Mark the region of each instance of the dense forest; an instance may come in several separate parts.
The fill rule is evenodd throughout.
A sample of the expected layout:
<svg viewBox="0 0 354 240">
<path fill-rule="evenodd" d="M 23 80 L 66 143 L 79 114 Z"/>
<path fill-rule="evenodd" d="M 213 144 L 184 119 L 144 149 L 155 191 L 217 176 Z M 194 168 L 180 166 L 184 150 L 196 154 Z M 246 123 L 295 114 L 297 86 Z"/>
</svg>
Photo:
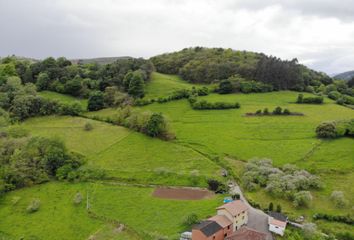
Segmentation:
<svg viewBox="0 0 354 240">
<path fill-rule="evenodd" d="M 304 90 L 308 85 L 316 86 L 322 83 L 327 84 L 332 82 L 331 78 L 325 74 L 314 71 L 298 63 L 297 58 L 290 61 L 281 59 L 271 56 L 267 56 L 261 53 L 257 53 L 244 51 L 236 51 L 231 49 L 194 47 L 183 49 L 182 51 L 154 56 L 151 60 L 159 72 L 173 74 L 179 74 L 182 78 L 191 82 L 210 83 L 216 80 L 223 80 L 237 74 L 246 79 L 251 80 L 256 80 L 267 84 L 271 84 L 276 90 L 283 90 L 287 89 L 296 90 Z"/>
</svg>

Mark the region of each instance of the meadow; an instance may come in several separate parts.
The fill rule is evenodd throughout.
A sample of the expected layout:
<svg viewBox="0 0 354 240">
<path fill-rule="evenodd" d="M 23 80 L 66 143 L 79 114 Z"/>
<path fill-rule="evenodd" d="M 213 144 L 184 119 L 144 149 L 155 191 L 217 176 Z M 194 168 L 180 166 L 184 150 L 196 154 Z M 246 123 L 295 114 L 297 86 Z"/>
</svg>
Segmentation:
<svg viewBox="0 0 354 240">
<path fill-rule="evenodd" d="M 178 76 L 176 75 L 172 75 L 164 74 L 156 72 L 151 73 L 151 78 L 149 82 L 147 83 L 145 91 L 146 91 L 145 98 L 149 99 L 153 98 L 164 97 L 171 95 L 174 91 L 184 89 L 189 89 L 193 87 L 197 87 L 208 86 L 210 85 L 196 84 L 191 84 L 185 81 Z"/>
<path fill-rule="evenodd" d="M 38 93 L 41 97 L 52 100 L 55 100 L 61 103 L 67 103 L 65 104 L 76 102 L 80 104 L 83 110 L 86 110 L 88 101 L 87 99 L 79 99 L 72 96 L 58 93 L 50 91 L 42 91 Z"/>
<path fill-rule="evenodd" d="M 150 236 L 165 236 L 174 238 L 187 227 L 183 225 L 185 217 L 192 212 L 203 218 L 213 214 L 217 206 L 221 204 L 221 196 L 216 196 L 210 199 L 188 201 L 159 199 L 152 197 L 153 188 L 107 185 L 95 183 L 80 183 L 74 184 L 53 182 L 11 192 L 1 199 L 0 204 L 0 230 L 0 239 L 18 239 L 25 236 L 25 239 L 49 239 L 53 240 L 86 239 L 93 235 L 97 240 L 120 239 L 132 240 L 139 239 L 150 239 Z M 26 207 L 33 198 L 40 199 L 41 205 L 39 211 L 31 214 L 26 212 Z M 74 195 L 79 192 L 85 197 L 78 206 L 73 203 Z M 127 231 L 115 232 L 114 229 L 119 222 L 125 223 Z M 89 194 L 90 215 L 86 210 L 86 193 Z"/>
<path fill-rule="evenodd" d="M 220 167 L 206 157 L 191 149 L 172 142 L 168 142 L 146 136 L 142 134 L 131 131 L 125 128 L 94 120 L 78 117 L 67 117 L 51 116 L 49 117 L 33 118 L 25 122 L 22 126 L 35 136 L 57 137 L 63 140 L 66 144 L 69 150 L 82 154 L 87 158 L 87 166 L 104 170 L 109 178 L 115 180 L 122 180 L 150 184 L 185 185 L 183 186 L 196 185 L 206 187 L 206 178 L 220 178 Z M 84 131 L 84 125 L 89 122 L 94 128 L 90 131 Z M 191 177 L 192 172 L 196 175 L 196 179 Z"/>
<path fill-rule="evenodd" d="M 245 192 L 246 196 L 258 203 L 264 208 L 271 202 L 282 205 L 283 210 L 292 217 L 304 216 L 309 221 L 314 213 L 321 212 L 336 214 L 354 213 L 351 207 L 336 209 L 329 200 L 330 193 L 335 190 L 343 191 L 350 203 L 354 203 L 354 189 L 351 184 L 354 180 L 354 138 L 345 138 L 330 140 L 321 140 L 316 138 L 315 129 L 320 122 L 331 120 L 341 120 L 354 118 L 354 110 L 338 105 L 327 97 L 323 105 L 305 104 L 295 104 L 298 92 L 282 91 L 268 93 L 219 95 L 214 93 L 200 98 L 212 102 L 222 101 L 241 104 L 241 109 L 223 110 L 193 110 L 187 100 L 173 101 L 161 104 L 155 103 L 141 107 L 134 107 L 133 111 L 161 112 L 168 119 L 170 130 L 176 134 L 176 140 L 166 141 L 145 136 L 122 127 L 90 119 L 94 116 L 107 117 L 115 115 L 118 110 L 111 108 L 86 113 L 83 117 L 52 116 L 28 119 L 21 125 L 35 136 L 57 137 L 63 139 L 70 150 L 84 155 L 87 160 L 86 167 L 105 170 L 107 181 L 71 184 L 54 182 L 12 192 L 0 199 L 0 217 L 6 221 L 0 221 L 0 238 L 9 234 L 16 238 L 23 236 L 37 236 L 32 239 L 45 239 L 42 228 L 48 229 L 53 235 L 51 239 L 86 239 L 93 234 L 98 239 L 126 239 L 130 240 L 143 239 L 145 235 L 167 236 L 171 239 L 176 239 L 185 228 L 182 224 L 184 216 L 193 211 L 203 218 L 214 212 L 214 208 L 220 204 L 222 196 L 218 196 L 213 199 L 196 201 L 177 201 L 157 199 L 150 196 L 154 188 L 125 186 L 121 182 L 147 185 L 152 184 L 182 186 L 206 186 L 206 179 L 213 178 L 222 179 L 220 175 L 221 165 L 214 159 L 220 158 L 240 180 L 245 162 L 253 158 L 270 158 L 276 166 L 292 163 L 313 173 L 320 176 L 325 185 L 323 189 L 312 192 L 314 199 L 310 209 L 295 209 L 290 201 L 272 197 L 263 190 L 252 192 Z M 173 75 L 153 73 L 152 78 L 146 87 L 146 98 L 168 97 L 176 89 L 189 89 L 194 86 Z M 77 191 L 84 193 L 89 192 L 91 203 L 91 211 L 100 216 L 127 224 L 135 234 L 129 232 L 115 233 L 115 227 L 108 223 L 89 216 L 84 206 L 74 207 L 71 200 Z M 277 106 L 305 114 L 301 116 L 245 116 L 246 113 L 253 113 L 260 109 L 268 108 L 270 112 Z M 318 221 L 321 230 L 340 231 L 354 231 L 353 226 Z M 43 204 L 39 211 L 31 215 L 23 212 L 31 198 L 40 198 Z M 74 100 L 64 95 L 41 91 L 40 95 L 68 103 Z M 85 131 L 83 126 L 89 122 L 94 128 L 90 131 Z M 13 204 L 12 199 L 20 196 L 18 203 Z M 86 100 L 81 100 L 81 104 L 87 104 Z M 70 222 L 63 221 L 70 217 Z M 46 219 L 53 219 L 52 223 Z"/>
</svg>

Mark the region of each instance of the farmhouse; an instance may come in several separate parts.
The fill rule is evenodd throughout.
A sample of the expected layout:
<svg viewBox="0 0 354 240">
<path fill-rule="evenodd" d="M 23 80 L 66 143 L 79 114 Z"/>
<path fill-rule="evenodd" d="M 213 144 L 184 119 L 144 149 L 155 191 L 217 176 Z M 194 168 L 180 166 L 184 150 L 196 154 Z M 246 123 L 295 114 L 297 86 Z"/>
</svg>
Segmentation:
<svg viewBox="0 0 354 240">
<path fill-rule="evenodd" d="M 192 239 L 195 240 L 223 240 L 224 238 L 224 233 L 223 229 L 217 222 L 209 220 L 206 220 L 197 225 L 194 226 L 192 230 Z"/>
<path fill-rule="evenodd" d="M 207 220 L 214 221 L 220 225 L 223 229 L 223 234 L 224 238 L 231 235 L 233 231 L 233 225 L 231 221 L 226 217 L 221 215 L 215 215 Z"/>
<path fill-rule="evenodd" d="M 223 205 L 217 208 L 217 215 L 225 216 L 226 217 L 232 222 L 233 226 L 233 231 L 235 231 L 241 228 L 241 226 L 246 225 L 248 221 L 248 208 L 246 204 L 244 204 L 241 200 L 237 200 L 232 202 Z"/>
<path fill-rule="evenodd" d="M 268 224 L 269 226 L 269 231 L 273 232 L 282 236 L 283 236 L 286 228 L 288 218 L 284 215 L 282 213 L 274 212 L 269 212 Z"/>
<path fill-rule="evenodd" d="M 244 226 L 239 229 L 239 230 L 235 232 L 231 235 L 230 236 L 225 238 L 225 240 L 265 240 L 266 238 L 266 234 L 247 227 L 245 226 Z"/>
</svg>

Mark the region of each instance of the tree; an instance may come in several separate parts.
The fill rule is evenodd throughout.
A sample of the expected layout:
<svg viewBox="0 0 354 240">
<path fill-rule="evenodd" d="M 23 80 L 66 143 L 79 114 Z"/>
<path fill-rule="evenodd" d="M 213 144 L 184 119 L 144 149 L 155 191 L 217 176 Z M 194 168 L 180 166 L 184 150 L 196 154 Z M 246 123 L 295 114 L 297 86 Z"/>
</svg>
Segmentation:
<svg viewBox="0 0 354 240">
<path fill-rule="evenodd" d="M 146 125 L 146 130 L 148 135 L 153 137 L 160 136 L 165 132 L 166 128 L 166 123 L 164 118 L 161 113 L 153 113 L 150 117 Z"/>
<path fill-rule="evenodd" d="M 79 96 L 80 95 L 80 91 L 82 87 L 81 84 L 82 80 L 81 78 L 77 76 L 72 80 L 66 82 L 64 86 L 64 89 L 65 93 L 75 96 Z"/>
<path fill-rule="evenodd" d="M 284 115 L 290 115 L 290 110 L 288 109 L 284 109 L 283 112 Z"/>
<path fill-rule="evenodd" d="M 227 80 L 222 80 L 221 82 L 220 80 L 219 87 L 219 92 L 220 94 L 224 94 L 231 93 L 233 91 L 233 87 L 231 81 Z"/>
<path fill-rule="evenodd" d="M 297 98 L 297 102 L 296 100 L 297 103 L 302 103 L 303 101 L 303 94 L 299 94 Z"/>
<path fill-rule="evenodd" d="M 36 83 L 37 88 L 39 91 L 48 89 L 48 87 L 50 83 L 50 79 L 47 73 L 40 73 L 38 76 Z"/>
<path fill-rule="evenodd" d="M 333 191 L 330 197 L 330 200 L 334 203 L 337 208 L 343 208 L 348 204 L 348 200 L 345 197 L 343 192 L 341 191 Z"/>
<path fill-rule="evenodd" d="M 273 211 L 273 203 L 271 201 L 268 208 L 269 211 Z"/>
<path fill-rule="evenodd" d="M 313 198 L 310 192 L 308 191 L 301 191 L 294 194 L 294 198 L 293 203 L 295 207 L 309 207 L 312 201 L 312 197 Z"/>
<path fill-rule="evenodd" d="M 322 122 L 321 124 L 317 126 L 316 131 L 317 137 L 322 138 L 336 138 L 337 136 L 336 126 L 335 122 Z"/>
<path fill-rule="evenodd" d="M 269 115 L 269 111 L 268 108 L 264 108 L 263 113 L 265 115 Z"/>
<path fill-rule="evenodd" d="M 96 111 L 101 109 L 104 108 L 104 102 L 103 93 L 100 91 L 94 91 L 89 98 L 88 103 L 88 107 L 86 108 L 90 111 Z"/>
<path fill-rule="evenodd" d="M 276 209 L 276 213 L 277 212 L 281 213 L 282 211 L 281 205 L 278 204 Z"/>
<path fill-rule="evenodd" d="M 278 106 L 279 107 L 277 107 L 273 110 L 273 114 L 276 115 L 281 115 L 282 113 L 282 108 Z"/>
<path fill-rule="evenodd" d="M 133 74 L 132 78 L 129 83 L 128 94 L 129 94 L 136 98 L 140 98 L 144 97 L 144 80 L 142 75 L 140 71 L 135 71 Z"/>
</svg>

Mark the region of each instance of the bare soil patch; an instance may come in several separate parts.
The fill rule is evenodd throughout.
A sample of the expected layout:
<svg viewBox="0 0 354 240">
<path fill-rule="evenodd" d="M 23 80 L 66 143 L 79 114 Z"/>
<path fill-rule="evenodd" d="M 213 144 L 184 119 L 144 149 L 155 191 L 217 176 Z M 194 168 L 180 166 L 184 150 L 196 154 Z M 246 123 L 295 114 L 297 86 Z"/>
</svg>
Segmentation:
<svg viewBox="0 0 354 240">
<path fill-rule="evenodd" d="M 153 193 L 152 195 L 155 197 L 166 199 L 185 200 L 197 200 L 209 198 L 215 195 L 214 194 L 214 193 L 207 190 L 202 189 L 182 188 L 156 188 Z"/>
</svg>

